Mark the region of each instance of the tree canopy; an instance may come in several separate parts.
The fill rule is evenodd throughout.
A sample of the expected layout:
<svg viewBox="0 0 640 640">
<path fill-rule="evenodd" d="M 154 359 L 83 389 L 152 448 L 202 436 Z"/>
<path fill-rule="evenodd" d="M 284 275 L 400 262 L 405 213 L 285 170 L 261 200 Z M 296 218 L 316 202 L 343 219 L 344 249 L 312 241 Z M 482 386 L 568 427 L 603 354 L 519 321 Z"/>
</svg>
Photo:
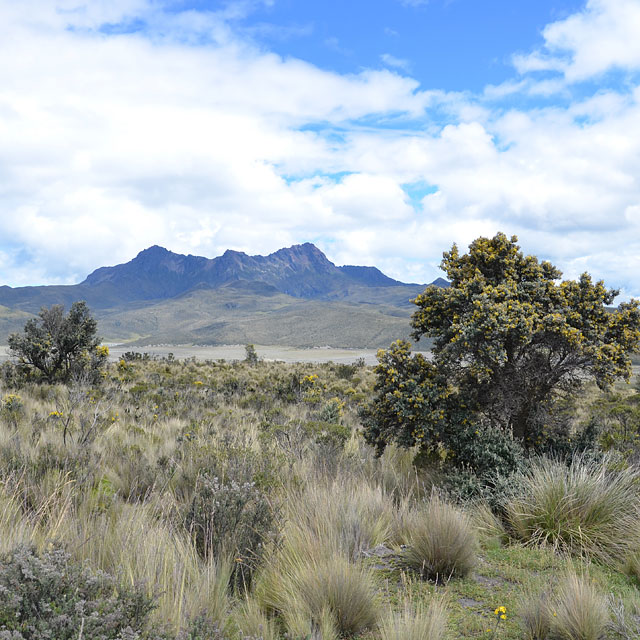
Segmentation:
<svg viewBox="0 0 640 640">
<path fill-rule="evenodd" d="M 108 348 L 99 346 L 100 341 L 97 335 L 97 324 L 84 300 L 72 304 L 69 313 L 65 315 L 63 305 L 54 305 L 49 308 L 43 307 L 40 311 L 38 317 L 28 320 L 22 333 L 14 333 L 9 336 L 8 343 L 11 353 L 18 359 L 18 363 L 28 372 L 35 373 L 47 382 L 66 381 L 75 373 L 96 371 L 107 358 Z"/>
<path fill-rule="evenodd" d="M 368 439 L 381 449 L 392 440 L 409 447 L 420 442 L 424 448 L 438 449 L 455 456 L 467 441 L 480 441 L 484 432 L 490 442 L 497 431 L 527 448 L 536 447 L 548 438 L 558 420 L 558 399 L 572 395 L 589 376 L 603 389 L 617 379 L 629 377 L 631 371 L 630 354 L 640 341 L 640 311 L 636 301 L 621 304 L 616 311 L 608 308 L 618 293 L 585 273 L 577 280 L 560 280 L 562 274 L 553 264 L 522 253 L 515 238 L 499 233 L 492 238 L 477 238 L 469 247 L 468 253 L 461 255 L 456 245 L 443 254 L 442 267 L 451 283 L 448 288 L 430 286 L 413 301 L 418 308 L 412 316 L 413 338 L 433 338 L 432 359 L 410 354 L 410 345 L 400 341 L 379 355 L 375 401 L 365 413 Z"/>
</svg>

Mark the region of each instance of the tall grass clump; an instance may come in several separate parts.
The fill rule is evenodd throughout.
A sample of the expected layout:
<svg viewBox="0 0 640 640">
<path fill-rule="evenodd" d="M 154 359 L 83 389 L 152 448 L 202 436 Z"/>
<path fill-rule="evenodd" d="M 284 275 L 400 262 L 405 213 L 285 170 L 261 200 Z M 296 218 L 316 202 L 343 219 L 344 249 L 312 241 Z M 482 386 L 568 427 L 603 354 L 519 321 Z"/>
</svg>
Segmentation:
<svg viewBox="0 0 640 640">
<path fill-rule="evenodd" d="M 560 640 L 601 640 L 605 633 L 609 620 L 607 600 L 586 577 L 579 576 L 574 573 L 569 573 L 560 584 L 557 594 L 551 604 L 553 611 L 550 617 L 551 623 L 551 636 Z"/>
<path fill-rule="evenodd" d="M 425 578 L 444 582 L 452 577 L 464 577 L 473 569 L 477 560 L 477 537 L 469 517 L 459 509 L 448 503 L 434 493 L 423 510 L 416 513 L 407 523 L 408 533 L 408 546 L 403 556 L 404 564 Z"/>
<path fill-rule="evenodd" d="M 287 516 L 302 526 L 319 539 L 332 540 L 338 549 L 354 560 L 362 551 L 387 542 L 392 535 L 395 527 L 396 511 L 393 500 L 380 487 L 372 486 L 363 478 L 339 478 L 333 481 L 316 483 L 293 493 L 288 503 Z"/>
<path fill-rule="evenodd" d="M 88 515 L 70 522 L 64 536 L 76 559 L 115 576 L 126 586 L 143 585 L 147 595 L 154 598 L 156 607 L 152 615 L 156 621 L 171 620 L 171 624 L 177 631 L 191 619 L 203 612 L 214 622 L 222 625 L 227 616 L 229 604 L 227 590 L 231 576 L 231 565 L 224 557 L 201 559 L 187 533 L 175 527 L 152 505 L 115 504 L 104 513 Z"/>
<path fill-rule="evenodd" d="M 405 600 L 403 608 L 399 611 L 390 612 L 380 623 L 379 630 L 381 640 L 442 640 L 445 635 L 447 618 L 443 601 L 434 599 L 427 605 L 421 601 L 414 604 L 409 600 Z"/>
<path fill-rule="evenodd" d="M 260 638 L 263 640 L 278 640 L 280 635 L 279 631 L 279 627 L 275 619 L 267 616 L 260 606 L 256 599 L 248 594 L 236 610 L 234 616 L 235 623 L 239 631 L 243 637 Z"/>
<path fill-rule="evenodd" d="M 370 571 L 361 565 L 350 561 L 340 550 L 337 539 L 320 539 L 302 527 L 293 526 L 286 531 L 281 550 L 271 558 L 258 578 L 255 590 L 256 596 L 264 610 L 282 615 L 290 632 L 306 634 L 305 629 L 322 628 L 334 628 L 337 635 L 351 636 L 375 626 L 378 618 L 378 605 L 375 587 Z"/>
<path fill-rule="evenodd" d="M 607 631 L 612 625 L 612 617 L 610 611 L 612 600 L 601 593 L 587 576 L 579 575 L 570 570 L 563 578 L 554 592 L 526 593 L 520 607 L 519 616 L 525 640 L 601 640 L 607 636 Z M 619 629 L 628 628 L 621 613 L 623 625 L 618 625 Z"/>
<path fill-rule="evenodd" d="M 519 608 L 519 617 L 524 636 L 524 640 L 546 640 L 550 634 L 553 612 L 549 602 L 549 594 L 545 592 L 537 593 L 533 593 L 529 590 L 523 596 Z"/>
<path fill-rule="evenodd" d="M 622 559 L 637 542 L 640 532 L 638 521 L 640 502 L 638 483 L 639 472 L 629 469 L 612 472 L 607 469 L 607 461 L 594 461 L 583 458 L 577 458 L 568 465 L 555 460 L 543 459 L 532 464 L 531 468 L 519 476 L 513 484 L 518 488 L 504 499 L 504 512 L 509 533 L 518 540 L 533 544 L 550 544 L 555 548 L 574 554 L 595 557 L 606 563 L 613 564 Z"/>
</svg>

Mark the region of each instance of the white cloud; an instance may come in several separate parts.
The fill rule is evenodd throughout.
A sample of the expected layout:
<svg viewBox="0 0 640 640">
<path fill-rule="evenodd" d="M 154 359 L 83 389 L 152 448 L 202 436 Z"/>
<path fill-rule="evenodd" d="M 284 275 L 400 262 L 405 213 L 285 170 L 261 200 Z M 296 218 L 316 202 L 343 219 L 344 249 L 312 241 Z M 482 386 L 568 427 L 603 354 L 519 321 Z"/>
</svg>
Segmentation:
<svg viewBox="0 0 640 640">
<path fill-rule="evenodd" d="M 636 0 L 588 0 L 585 9 L 562 20 L 549 25 L 544 29 L 545 49 L 526 55 L 515 56 L 514 62 L 521 73 L 543 70 L 561 71 L 569 82 L 577 82 L 613 69 L 630 70 L 640 70 L 640 2 Z"/>
<path fill-rule="evenodd" d="M 564 81 L 554 78 L 541 83 L 526 76 L 474 96 L 422 90 L 414 79 L 386 70 L 366 70 L 354 75 L 342 75 L 256 49 L 233 31 L 233 20 L 250 9 L 247 3 L 229 4 L 225 14 L 191 12 L 170 20 L 149 0 L 85 3 L 31 0 L 0 6 L 0 60 L 0 100 L 0 284 L 30 284 L 78 281 L 97 266 L 125 261 L 155 242 L 176 251 L 215 256 L 229 248 L 263 254 L 293 243 L 316 239 L 337 263 L 374 264 L 398 279 L 426 282 L 435 279 L 442 250 L 500 230 L 519 235 L 524 250 L 552 259 L 571 276 L 585 268 L 632 293 L 640 294 L 637 264 L 640 253 L 640 140 L 629 132 L 640 131 L 640 90 L 602 90 L 563 106 L 504 109 L 500 100 L 562 89 Z M 520 61 L 522 72 L 547 64 L 574 78 L 624 64 L 631 69 L 635 44 L 618 16 L 631 20 L 639 3 L 591 1 L 584 11 L 544 31 L 548 49 Z M 606 47 L 598 64 L 586 59 L 587 33 L 603 42 L 608 38 L 629 41 L 625 57 Z M 115 23 L 143 16 L 147 32 L 108 36 L 95 30 L 106 21 Z M 431 184 L 436 191 L 412 199 L 402 185 Z M 421 127 L 403 128 L 406 118 L 419 120 Z M 589 31 L 596 23 L 606 34 Z M 441 127 L 443 113 L 450 123 Z"/>
<path fill-rule="evenodd" d="M 385 53 L 380 55 L 381 60 L 386 66 L 400 69 L 404 71 L 408 71 L 410 69 L 410 65 L 409 61 L 405 59 L 399 58 L 388 53 Z"/>
</svg>

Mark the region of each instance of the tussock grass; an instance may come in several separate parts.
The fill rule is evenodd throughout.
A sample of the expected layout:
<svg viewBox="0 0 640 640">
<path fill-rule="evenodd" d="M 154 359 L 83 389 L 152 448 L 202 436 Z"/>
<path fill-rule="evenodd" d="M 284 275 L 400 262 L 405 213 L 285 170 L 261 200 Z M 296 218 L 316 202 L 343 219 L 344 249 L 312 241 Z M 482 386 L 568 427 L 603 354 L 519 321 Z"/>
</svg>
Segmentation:
<svg viewBox="0 0 640 640">
<path fill-rule="evenodd" d="M 414 604 L 406 598 L 401 610 L 388 613 L 382 620 L 379 627 L 380 636 L 381 640 L 441 640 L 445 637 L 447 617 L 444 602 L 440 599 L 432 599 L 427 606 L 422 600 Z"/>
<path fill-rule="evenodd" d="M 553 610 L 550 616 L 552 637 L 562 640 L 601 640 L 604 635 L 610 618 L 607 605 L 607 600 L 586 577 L 573 573 L 569 573 L 560 584 L 556 596 L 551 603 Z"/>
<path fill-rule="evenodd" d="M 79 563 L 114 574 L 119 585 L 143 584 L 145 596 L 154 596 L 153 622 L 165 627 L 166 640 L 196 638 L 330 640 L 351 637 L 361 640 L 484 637 L 495 621 L 492 613 L 497 605 L 507 605 L 510 617 L 500 624 L 496 638 L 520 640 L 522 633 L 510 613 L 521 590 L 538 593 L 563 572 L 568 561 L 548 548 L 528 548 L 507 542 L 501 522 L 483 504 L 467 513 L 431 493 L 436 473 L 417 473 L 412 463 L 415 451 L 389 446 L 379 459 L 359 434 L 358 403 L 365 398 L 372 382 L 371 369 L 357 369 L 349 380 L 337 377 L 333 366 L 188 362 L 134 361 L 111 366 L 108 379 L 97 389 L 28 385 L 16 391 L 22 398 L 20 413 L 0 414 L 0 550 L 10 551 L 20 544 L 33 545 L 41 552 L 59 544 Z M 278 516 L 272 536 L 258 536 L 248 547 L 249 554 L 224 555 L 234 545 L 200 548 L 186 521 L 206 474 L 228 487 L 249 485 L 262 494 Z M 626 602 L 609 634 L 627 640 L 636 637 L 630 579 L 589 563 L 590 553 L 581 553 L 580 567 L 591 566 L 593 575 Z M 532 640 L 549 633 L 559 612 L 557 593 L 552 603 L 527 596 L 522 612 Z M 479 537 L 483 560 L 473 577 L 449 582 L 446 588 L 448 633 L 444 633 L 443 602 L 433 595 L 443 587 L 416 578 L 408 590 L 395 559 L 404 555 L 417 573 L 439 580 L 468 575 L 477 555 Z M 584 490 L 565 479 L 556 504 L 558 513 L 580 498 L 585 504 L 593 491 L 587 477 Z M 503 518 L 510 535 L 527 543 L 542 540 L 531 520 Z M 514 506 L 537 504 L 526 484 L 506 499 L 503 514 L 536 514 Z M 350 433 L 345 440 L 330 440 L 318 427 L 327 416 Z M 255 558 L 255 581 L 247 582 L 232 577 L 247 557 Z M 591 523 L 607 513 L 607 497 L 599 497 Z M 626 510 L 627 532 L 640 531 L 632 507 Z M 240 503 L 236 511 L 223 507 L 228 519 L 246 516 Z M 388 548 L 375 558 L 361 552 L 381 544 Z M 628 544 L 630 567 L 640 544 Z M 319 376 L 312 385 L 300 384 L 311 372 Z M 604 471 L 604 485 L 617 477 Z M 220 494 L 212 492 L 209 503 L 220 502 Z M 467 608 L 462 599 L 480 603 Z M 326 411 L 343 404 L 339 413 Z M 627 549 L 625 542 L 610 549 Z M 236 490 L 222 493 L 233 499 Z M 86 439 L 87 425 L 95 427 Z"/>
<path fill-rule="evenodd" d="M 234 616 L 235 624 L 242 636 L 260 638 L 263 640 L 277 640 L 280 636 L 279 626 L 275 619 L 266 615 L 255 598 L 247 595 L 236 610 Z"/>
<path fill-rule="evenodd" d="M 545 592 L 533 593 L 528 589 L 523 595 L 519 606 L 518 611 L 520 621 L 524 635 L 524 640 L 546 640 L 550 633 L 553 614 L 549 601 L 549 594 Z"/>
<path fill-rule="evenodd" d="M 222 558 L 202 562 L 186 532 L 174 527 L 152 504 L 116 504 L 107 511 L 71 521 L 64 537 L 77 560 L 86 561 L 92 566 L 117 576 L 127 585 L 145 584 L 148 595 L 157 597 L 157 608 L 154 615 L 158 620 L 171 620 L 177 630 L 188 620 L 204 610 L 213 621 L 222 624 L 226 618 L 229 606 L 227 590 L 231 574 L 231 562 Z"/>
<path fill-rule="evenodd" d="M 350 561 L 340 550 L 341 542 L 338 535 L 323 541 L 303 527 L 295 526 L 285 532 L 285 538 L 281 549 L 271 560 L 256 581 L 256 597 L 265 610 L 281 614 L 288 623 L 290 631 L 298 633 L 301 626 L 305 628 L 332 626 L 340 635 L 352 635 L 372 627 L 376 624 L 378 616 L 378 604 L 375 586 L 371 572 L 359 564 Z"/>
<path fill-rule="evenodd" d="M 396 510 L 392 499 L 379 487 L 371 486 L 362 480 L 346 479 L 340 477 L 333 481 L 307 486 L 301 491 L 294 492 L 287 504 L 288 519 L 294 521 L 320 540 L 331 541 L 340 552 L 353 559 L 357 558 L 362 551 L 387 542 L 392 535 L 396 524 Z"/>
<path fill-rule="evenodd" d="M 471 571 L 477 562 L 477 536 L 469 517 L 459 509 L 448 503 L 434 493 L 423 510 L 414 513 L 408 524 L 408 547 L 403 555 L 403 560 L 407 566 L 425 578 L 441 581 L 446 581 L 453 577 L 464 577 Z"/>
<path fill-rule="evenodd" d="M 496 514 L 492 511 L 490 506 L 485 502 L 478 502 L 473 505 L 471 512 L 471 519 L 480 539 L 486 544 L 491 544 L 500 545 L 508 541 L 508 536 L 504 524 Z"/>
<path fill-rule="evenodd" d="M 597 462 L 578 457 L 569 466 L 557 461 L 544 459 L 536 462 L 514 482 L 518 492 L 507 497 L 504 506 L 507 525 L 511 535 L 521 541 L 533 544 L 551 544 L 554 548 L 574 554 L 591 556 L 609 564 L 615 564 L 637 545 L 640 532 L 638 521 L 640 510 L 639 473 L 631 468 L 613 472 L 607 469 L 607 461 Z"/>
</svg>

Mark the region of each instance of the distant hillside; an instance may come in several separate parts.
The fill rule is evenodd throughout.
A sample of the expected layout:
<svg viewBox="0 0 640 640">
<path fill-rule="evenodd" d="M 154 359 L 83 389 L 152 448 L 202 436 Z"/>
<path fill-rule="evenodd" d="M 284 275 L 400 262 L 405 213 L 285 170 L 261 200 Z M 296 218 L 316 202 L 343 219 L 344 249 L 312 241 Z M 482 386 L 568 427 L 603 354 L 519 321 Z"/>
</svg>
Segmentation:
<svg viewBox="0 0 640 640">
<path fill-rule="evenodd" d="M 409 315 L 414 310 L 410 300 L 423 291 L 426 285 L 403 283 L 388 277 L 375 267 L 334 265 L 314 244 L 307 243 L 282 249 L 267 256 L 253 256 L 230 250 L 213 259 L 198 256 L 177 254 L 158 246 L 150 247 L 125 264 L 98 268 L 78 285 L 25 287 L 15 288 L 0 286 L 0 319 L 0 342 L 6 341 L 6 335 L 24 324 L 24 320 L 44 306 L 60 303 L 67 307 L 76 300 L 86 300 L 98 319 L 101 334 L 110 341 L 136 341 L 140 343 L 181 343 L 222 344 L 250 342 L 299 346 L 324 345 L 358 347 L 384 346 L 394 339 L 409 335 Z M 449 284 L 440 279 L 435 284 L 440 287 Z"/>
</svg>

